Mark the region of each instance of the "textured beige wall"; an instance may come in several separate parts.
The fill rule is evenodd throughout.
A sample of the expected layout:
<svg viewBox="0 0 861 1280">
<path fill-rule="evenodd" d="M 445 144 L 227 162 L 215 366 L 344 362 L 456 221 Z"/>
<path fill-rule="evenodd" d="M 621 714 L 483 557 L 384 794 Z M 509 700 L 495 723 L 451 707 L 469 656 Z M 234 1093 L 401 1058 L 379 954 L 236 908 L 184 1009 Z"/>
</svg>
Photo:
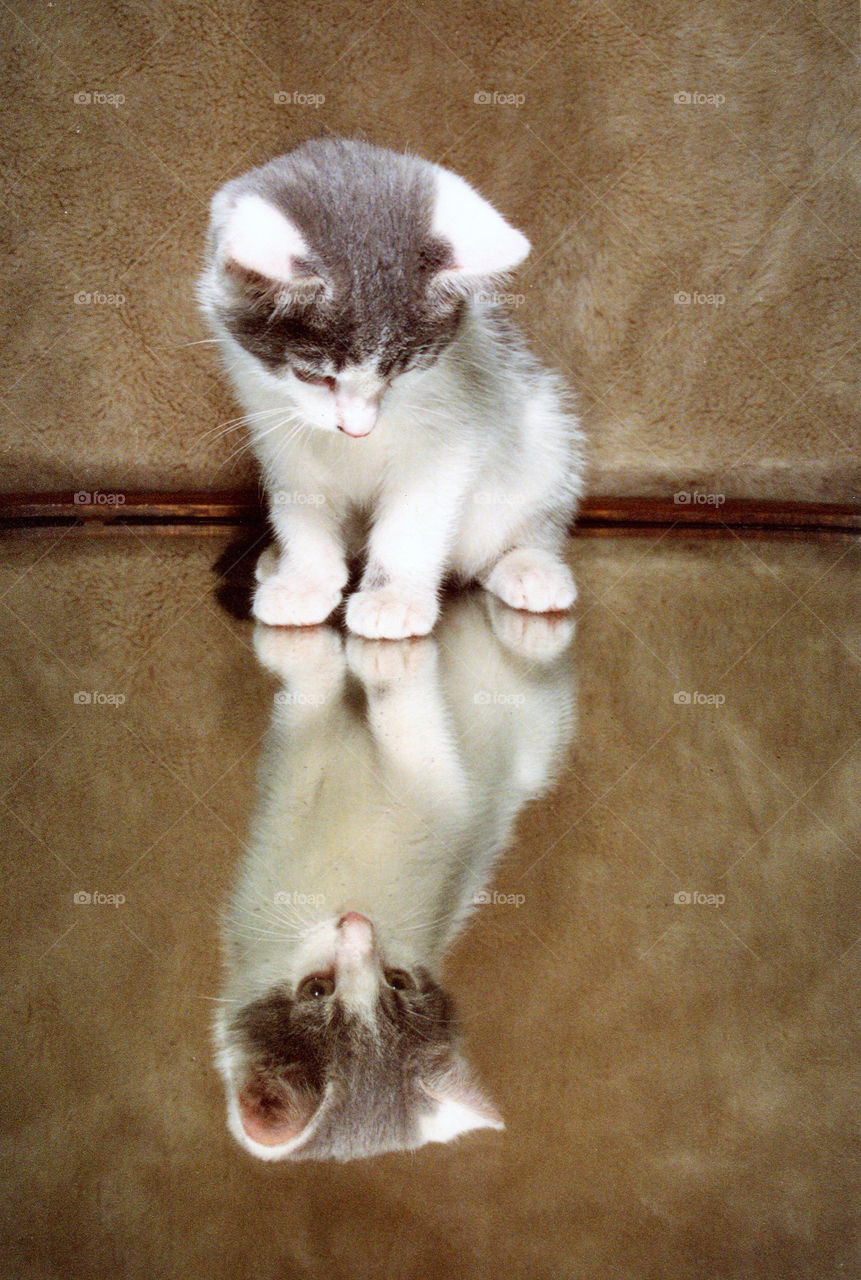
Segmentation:
<svg viewBox="0 0 861 1280">
<path fill-rule="evenodd" d="M 696 485 L 732 496 L 848 500 L 857 493 L 861 434 L 855 334 L 859 270 L 858 152 L 848 128 L 857 89 L 857 16 L 851 4 L 668 0 L 663 4 L 482 1 L 466 4 L 361 3 L 121 4 L 93 0 L 85 6 L 20 6 L 21 19 L 2 9 L 0 37 L 9 52 L 3 89 L 5 158 L 0 206 L 7 300 L 0 396 L 5 489 L 231 488 L 254 482 L 248 456 L 228 457 L 240 439 L 204 436 L 233 413 L 209 347 L 185 345 L 205 337 L 191 301 L 211 191 L 220 182 L 318 132 L 356 134 L 396 148 L 407 147 L 461 171 L 528 233 L 536 248 L 512 290 L 523 299 L 515 311 L 537 347 L 579 386 L 593 441 L 592 492 L 661 495 Z M 121 296 L 122 302 L 76 301 L 79 296 Z M 481 95 L 514 95 L 515 102 L 475 101 Z M 677 293 L 720 299 L 681 304 Z M 293 101 L 294 95 L 324 96 L 322 104 Z M 679 93 L 712 99 L 677 103 Z"/>
</svg>

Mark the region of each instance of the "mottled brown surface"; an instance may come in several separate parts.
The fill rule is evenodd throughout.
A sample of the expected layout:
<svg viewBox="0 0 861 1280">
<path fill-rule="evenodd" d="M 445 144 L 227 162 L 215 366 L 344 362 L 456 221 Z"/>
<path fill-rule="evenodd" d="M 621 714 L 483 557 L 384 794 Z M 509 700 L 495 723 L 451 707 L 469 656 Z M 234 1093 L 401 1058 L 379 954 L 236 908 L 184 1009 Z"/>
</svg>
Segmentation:
<svg viewBox="0 0 861 1280">
<path fill-rule="evenodd" d="M 574 655 L 579 681 L 579 730 L 555 790 L 523 815 L 495 886 L 525 903 L 483 909 L 451 958 L 448 977 L 466 1019 L 468 1053 L 507 1119 L 507 1132 L 471 1134 L 460 1145 L 344 1166 L 266 1167 L 245 1156 L 228 1136 L 207 1033 L 218 983 L 217 910 L 235 868 L 251 810 L 256 759 L 276 684 L 255 665 L 247 624 L 228 618 L 213 601 L 210 571 L 221 537 L 124 532 L 89 540 L 57 530 L 4 538 L 0 598 L 7 640 L 1 688 L 9 734 L 4 753 L 3 1015 L 3 1275 L 51 1280 L 94 1277 L 453 1278 L 821 1280 L 858 1274 L 853 1232 L 857 1211 L 857 1044 L 852 1039 L 858 958 L 858 541 L 776 542 L 580 539 L 571 545 L 581 590 Z M 725 894 L 721 908 L 674 904 L 678 890 Z M 74 704 L 77 690 L 124 695 L 124 706 Z M 126 894 L 122 906 L 73 903 L 79 891 Z M 723 695 L 723 705 L 678 705 L 679 691 Z"/>
<path fill-rule="evenodd" d="M 857 97 L 857 11 L 848 3 L 745 2 L 637 4 L 484 1 L 466 5 L 312 0 L 307 4 L 58 3 L 11 3 L 0 12 L 5 120 L 0 211 L 7 300 L 1 397 L 6 490 L 229 489 L 254 481 L 248 456 L 230 457 L 240 438 L 204 436 L 235 413 L 208 346 L 192 300 L 210 193 L 224 180 L 321 131 L 355 136 L 425 155 L 465 174 L 531 237 L 535 252 L 512 286 L 516 314 L 538 348 L 579 386 L 593 444 L 592 492 L 665 496 L 695 487 L 732 496 L 848 501 L 857 497 L 861 419 L 857 380 L 858 151 L 852 123 Z M 675 303 L 676 293 L 721 298 L 722 302 Z M 74 301 L 80 295 L 122 296 L 122 303 Z M 516 102 L 475 102 L 476 95 L 514 95 Z M 699 94 L 716 101 L 676 103 L 678 93 Z M 300 95 L 326 98 L 312 107 Z"/>
</svg>

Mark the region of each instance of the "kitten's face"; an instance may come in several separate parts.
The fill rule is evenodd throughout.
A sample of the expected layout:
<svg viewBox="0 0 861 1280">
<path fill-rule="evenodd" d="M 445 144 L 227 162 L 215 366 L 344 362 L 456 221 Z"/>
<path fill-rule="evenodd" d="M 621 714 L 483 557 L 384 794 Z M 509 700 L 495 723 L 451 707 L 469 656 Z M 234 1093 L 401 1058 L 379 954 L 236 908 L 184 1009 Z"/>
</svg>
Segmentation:
<svg viewBox="0 0 861 1280">
<path fill-rule="evenodd" d="M 503 1127 L 497 1114 L 471 1083 L 453 1048 L 454 1032 L 452 999 L 424 969 L 394 967 L 382 953 L 374 927 L 366 917 L 351 911 L 337 919 L 312 928 L 291 960 L 292 973 L 218 1025 L 220 1067 L 227 1087 L 229 1125 L 240 1143 L 260 1158 L 333 1158 L 345 1160 L 442 1141 L 473 1127 Z"/>
<path fill-rule="evenodd" d="M 528 253 L 528 242 L 461 179 L 435 165 L 359 143 L 327 140 L 311 143 L 223 187 L 213 201 L 210 265 L 200 290 L 203 307 L 215 329 L 254 360 L 257 375 L 287 398 L 299 422 L 360 438 L 370 433 L 393 386 L 432 368 L 459 333 L 467 296 L 492 276 L 512 269 Z"/>
</svg>

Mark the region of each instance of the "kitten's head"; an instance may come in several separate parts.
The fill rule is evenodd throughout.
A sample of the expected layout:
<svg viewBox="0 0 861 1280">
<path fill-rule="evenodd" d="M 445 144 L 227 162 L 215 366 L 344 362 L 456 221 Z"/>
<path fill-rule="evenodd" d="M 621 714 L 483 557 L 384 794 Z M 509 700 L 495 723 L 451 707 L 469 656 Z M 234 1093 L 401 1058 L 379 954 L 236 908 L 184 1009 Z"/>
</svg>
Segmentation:
<svg viewBox="0 0 861 1280">
<path fill-rule="evenodd" d="M 459 176 L 432 163 L 354 141 L 330 139 L 308 142 L 293 152 L 226 184 L 213 197 L 209 265 L 201 283 L 201 304 L 216 332 L 252 359 L 254 374 L 288 395 L 300 420 L 322 429 L 363 437 L 373 428 L 385 395 L 395 381 L 431 368 L 457 334 L 468 298 L 516 267 L 529 253 L 529 243 Z"/>
<path fill-rule="evenodd" d="M 386 961 L 372 922 L 354 911 L 312 929 L 290 962 L 293 973 L 218 1022 L 219 1066 L 226 1085 L 229 1125 L 235 1137 L 251 1153 L 264 1159 L 351 1159 L 418 1147 L 429 1141 L 446 1141 L 475 1127 L 503 1128 L 502 1120 L 476 1084 L 456 1050 L 451 997 L 420 967 L 394 968 Z"/>
</svg>

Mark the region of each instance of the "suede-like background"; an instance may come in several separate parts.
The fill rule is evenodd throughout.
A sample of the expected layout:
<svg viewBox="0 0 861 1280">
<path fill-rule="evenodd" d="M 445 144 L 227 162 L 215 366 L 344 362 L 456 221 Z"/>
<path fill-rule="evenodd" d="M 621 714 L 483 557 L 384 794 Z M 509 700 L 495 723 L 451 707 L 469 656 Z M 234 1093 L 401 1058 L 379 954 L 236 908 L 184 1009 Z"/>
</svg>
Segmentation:
<svg viewBox="0 0 861 1280">
<path fill-rule="evenodd" d="M 858 693 L 857 541 L 781 542 L 579 539 L 571 550 L 581 592 L 573 653 L 579 684 L 579 727 L 553 790 L 522 813 L 493 886 L 523 905 L 483 907 L 458 943 L 445 975 L 464 1017 L 467 1053 L 508 1122 L 506 1131 L 348 1165 L 262 1165 L 229 1138 L 208 1032 L 219 984 L 218 913 L 241 857 L 254 801 L 256 763 L 278 686 L 249 651 L 250 625 L 227 617 L 214 602 L 211 566 L 226 536 L 113 534 L 91 539 L 53 532 L 8 537 L 0 582 L 7 636 L 0 686 L 9 732 L 1 770 L 6 847 L 0 913 L 3 1275 L 38 1280 L 162 1277 L 219 1280 L 813 1280 L 857 1275 L 857 1225 Z M 721 907 L 675 904 L 678 890 L 726 895 Z M 122 906 L 74 903 L 78 891 L 125 894 Z M 75 691 L 124 695 L 124 705 L 75 704 Z M 679 692 L 723 696 L 724 702 L 679 704 Z"/>
<path fill-rule="evenodd" d="M 733 497 L 850 501 L 858 495 L 861 429 L 856 338 L 861 214 L 857 136 L 850 128 L 858 97 L 857 10 L 850 2 L 574 0 L 447 2 L 315 0 L 300 4 L 94 0 L 35 5 L 17 0 L 0 11 L 4 121 L 1 206 L 4 288 L 2 411 L 3 490 L 236 489 L 254 483 L 256 473 L 238 435 L 213 432 L 236 412 L 208 345 L 192 299 L 211 194 L 221 182 L 317 133 L 347 134 L 418 153 L 460 171 L 531 237 L 534 252 L 511 286 L 516 314 L 539 352 L 562 369 L 578 390 L 591 435 L 592 493 L 663 496 L 695 487 Z"/>
</svg>

